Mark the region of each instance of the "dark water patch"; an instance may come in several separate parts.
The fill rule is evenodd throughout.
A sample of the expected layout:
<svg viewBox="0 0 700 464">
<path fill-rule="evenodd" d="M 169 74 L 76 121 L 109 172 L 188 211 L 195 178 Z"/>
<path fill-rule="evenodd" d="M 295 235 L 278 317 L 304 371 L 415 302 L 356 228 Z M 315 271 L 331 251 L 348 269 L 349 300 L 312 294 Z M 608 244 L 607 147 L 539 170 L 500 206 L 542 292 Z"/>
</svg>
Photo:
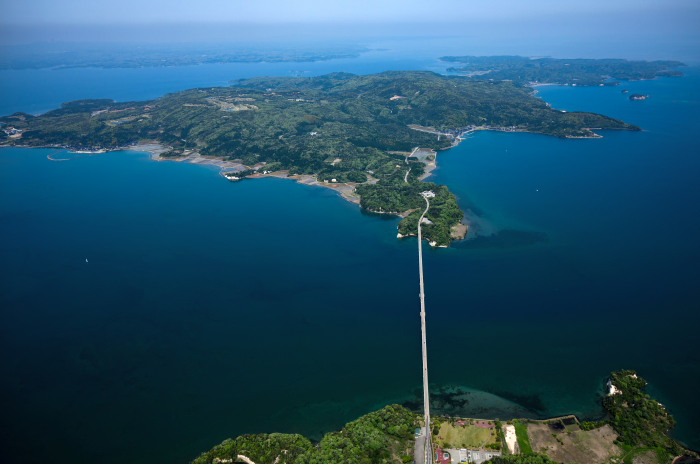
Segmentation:
<svg viewBox="0 0 700 464">
<path fill-rule="evenodd" d="M 471 392 L 468 392 L 457 387 L 445 386 L 435 388 L 430 392 L 431 408 L 443 410 L 443 411 L 462 410 L 471 403 L 468 397 Z"/>
<path fill-rule="evenodd" d="M 405 407 L 411 411 L 415 413 L 420 413 L 422 410 L 422 403 L 418 397 L 417 397 L 413 400 L 408 400 L 401 403 L 401 405 Z"/>
<path fill-rule="evenodd" d="M 442 385 L 438 386 L 431 386 L 430 395 L 430 405 L 432 413 L 441 415 L 487 419 L 536 418 L 537 414 L 505 398 L 486 392 L 455 385 Z M 423 411 L 422 390 L 418 389 L 412 393 L 413 396 L 405 400 L 400 404 L 419 414 Z"/>
<path fill-rule="evenodd" d="M 465 205 L 465 212 L 469 214 L 467 215 L 479 217 L 481 218 L 487 216 L 487 211 L 467 199 L 463 199 L 460 197 L 458 197 L 459 203 Z"/>
<path fill-rule="evenodd" d="M 249 276 L 244 291 L 232 296 L 232 299 L 243 301 L 276 302 L 280 302 L 287 301 L 291 298 L 300 297 L 304 295 L 329 293 L 331 285 L 316 284 L 309 282 L 303 282 L 305 283 L 277 281 L 271 282 L 262 278 L 264 276 Z"/>
<path fill-rule="evenodd" d="M 495 234 L 484 236 L 479 236 L 470 239 L 454 242 L 453 247 L 463 249 L 507 249 L 531 246 L 547 242 L 548 238 L 546 233 L 530 231 L 514 230 L 507 229 L 493 233 Z"/>
<path fill-rule="evenodd" d="M 543 400 L 541 394 L 522 394 L 513 392 L 499 391 L 494 393 L 495 394 L 520 405 L 529 410 L 540 415 L 546 413 L 547 409 Z"/>
</svg>

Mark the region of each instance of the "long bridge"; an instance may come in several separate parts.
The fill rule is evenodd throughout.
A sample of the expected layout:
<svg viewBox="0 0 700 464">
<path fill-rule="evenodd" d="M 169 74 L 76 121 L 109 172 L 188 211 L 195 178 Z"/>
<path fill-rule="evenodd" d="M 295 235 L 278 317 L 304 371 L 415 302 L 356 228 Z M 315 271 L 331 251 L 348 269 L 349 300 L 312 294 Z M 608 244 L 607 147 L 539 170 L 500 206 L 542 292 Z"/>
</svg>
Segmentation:
<svg viewBox="0 0 700 464">
<path fill-rule="evenodd" d="M 422 245 L 422 233 L 421 228 L 424 218 L 430 207 L 429 198 L 433 198 L 436 195 L 431 191 L 425 191 L 420 193 L 426 202 L 426 207 L 419 219 L 417 228 L 418 232 L 419 279 L 420 283 L 420 295 L 421 309 L 420 313 L 421 321 L 422 346 L 423 386 L 424 415 L 425 429 L 424 464 L 433 464 L 433 451 L 431 435 L 432 435 L 430 418 L 429 399 L 428 365 L 427 360 L 426 325 L 425 300 Z"/>
</svg>

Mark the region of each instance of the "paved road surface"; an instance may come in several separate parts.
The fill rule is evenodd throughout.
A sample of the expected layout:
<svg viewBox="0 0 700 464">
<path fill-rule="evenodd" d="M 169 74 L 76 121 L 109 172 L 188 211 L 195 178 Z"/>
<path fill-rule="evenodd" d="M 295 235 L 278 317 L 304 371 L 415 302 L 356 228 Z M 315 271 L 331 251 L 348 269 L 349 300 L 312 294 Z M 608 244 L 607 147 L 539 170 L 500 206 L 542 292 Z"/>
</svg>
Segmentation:
<svg viewBox="0 0 700 464">
<path fill-rule="evenodd" d="M 420 434 L 416 436 L 415 442 L 414 455 L 414 464 L 425 464 L 425 428 L 420 428 Z"/>
<path fill-rule="evenodd" d="M 426 431 L 425 438 L 425 449 L 424 453 L 425 459 L 424 464 L 433 464 L 433 457 L 431 437 L 431 427 L 429 405 L 429 392 L 428 375 L 427 352 L 426 333 L 425 300 L 422 250 L 422 234 L 421 227 L 423 219 L 430 207 L 429 198 L 435 195 L 431 192 L 422 192 L 421 194 L 426 202 L 426 208 L 420 218 L 418 224 L 418 240 L 420 292 L 421 308 L 420 316 L 421 320 L 422 346 L 424 409 L 424 416 Z"/>
</svg>

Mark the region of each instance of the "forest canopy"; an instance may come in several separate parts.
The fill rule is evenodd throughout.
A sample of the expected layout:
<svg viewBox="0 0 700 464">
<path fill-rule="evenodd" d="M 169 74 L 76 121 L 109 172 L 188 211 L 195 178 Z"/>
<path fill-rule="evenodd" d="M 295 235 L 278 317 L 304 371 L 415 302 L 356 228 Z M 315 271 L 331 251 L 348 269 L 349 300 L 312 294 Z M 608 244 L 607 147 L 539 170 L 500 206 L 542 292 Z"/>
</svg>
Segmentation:
<svg viewBox="0 0 700 464">
<path fill-rule="evenodd" d="M 168 94 L 155 100 L 136 102 L 117 102 L 110 100 L 84 100 L 65 103 L 59 108 L 38 116 L 20 113 L 0 118 L 0 123 L 14 131 L 4 144 L 33 147 L 48 146 L 83 150 L 118 149 L 142 142 L 156 142 L 169 148 L 166 156 L 175 157 L 195 152 L 202 155 L 237 161 L 246 167 L 241 176 L 252 173 L 259 167 L 315 176 L 319 181 L 332 180 L 356 186 L 363 207 L 372 211 L 393 212 L 407 216 L 424 203 L 418 193 L 428 188 L 421 183 L 426 161 L 408 157 L 414 148 L 438 150 L 451 147 L 465 130 L 501 130 L 539 133 L 561 137 L 593 137 L 592 128 L 634 130 L 640 128 L 599 114 L 561 111 L 552 108 L 526 87 L 507 81 L 475 81 L 466 77 L 441 75 L 425 71 L 393 71 L 363 76 L 342 73 L 300 78 L 277 77 L 240 80 L 227 87 L 194 89 Z M 425 231 L 425 238 L 439 245 L 448 245 L 452 239 L 451 230 L 464 218 L 455 197 L 446 187 L 433 185 L 437 198 L 426 216 L 432 224 Z M 416 226 L 405 219 L 399 229 L 404 235 L 413 233 Z"/>
</svg>

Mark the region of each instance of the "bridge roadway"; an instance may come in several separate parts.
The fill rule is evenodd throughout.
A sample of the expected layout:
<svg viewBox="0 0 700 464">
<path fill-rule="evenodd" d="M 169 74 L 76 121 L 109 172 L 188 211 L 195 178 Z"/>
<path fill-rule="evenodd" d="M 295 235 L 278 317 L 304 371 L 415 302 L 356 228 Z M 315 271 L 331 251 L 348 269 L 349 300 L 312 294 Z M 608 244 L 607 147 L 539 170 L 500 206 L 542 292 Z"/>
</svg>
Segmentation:
<svg viewBox="0 0 700 464">
<path fill-rule="evenodd" d="M 432 433 L 430 420 L 429 399 L 428 369 L 427 358 L 426 328 L 425 305 L 424 279 L 423 268 L 422 245 L 422 235 L 421 226 L 424 218 L 430 207 L 429 198 L 434 197 L 434 193 L 428 191 L 420 193 L 426 202 L 426 207 L 418 222 L 418 243 L 419 265 L 420 293 L 421 309 L 420 313 L 421 321 L 422 345 L 423 381 L 424 417 L 426 432 L 425 430 L 424 464 L 433 464 L 433 450 L 431 437 Z"/>
</svg>

